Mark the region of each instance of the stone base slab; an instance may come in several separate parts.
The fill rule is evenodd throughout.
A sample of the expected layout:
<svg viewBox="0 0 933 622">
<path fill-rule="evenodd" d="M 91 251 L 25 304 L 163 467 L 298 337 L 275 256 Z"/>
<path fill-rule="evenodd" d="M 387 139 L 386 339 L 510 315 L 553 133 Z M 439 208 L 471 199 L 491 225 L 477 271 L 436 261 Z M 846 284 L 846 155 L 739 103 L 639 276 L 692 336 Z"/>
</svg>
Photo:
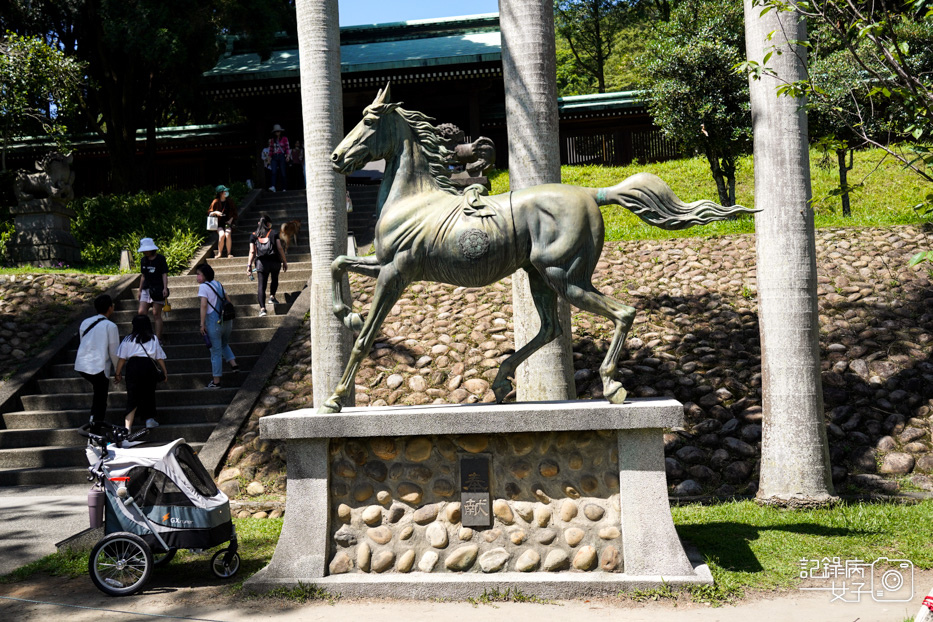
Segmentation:
<svg viewBox="0 0 933 622">
<path fill-rule="evenodd" d="M 709 567 L 692 554 L 691 559 L 695 574 L 687 576 L 638 576 L 622 574 L 565 573 L 497 573 L 493 575 L 459 574 L 436 574 L 414 573 L 406 575 L 337 575 L 318 578 L 288 579 L 270 577 L 265 568 L 245 582 L 245 587 L 251 591 L 262 593 L 281 588 L 292 589 L 300 582 L 304 586 L 314 585 L 345 597 L 365 597 L 427 600 L 444 599 L 462 600 L 480 597 L 484 591 L 520 591 L 523 595 L 547 599 L 575 599 L 614 595 L 621 591 L 646 590 L 667 585 L 674 588 L 687 585 L 710 585 L 714 583 Z"/>
<path fill-rule="evenodd" d="M 665 398 L 634 398 L 621 405 L 610 404 L 607 400 L 468 404 L 347 408 L 338 414 L 320 415 L 312 409 L 305 409 L 264 417 L 260 421 L 262 437 L 272 439 L 297 439 L 421 435 L 603 430 L 625 430 L 647 428 L 668 428 L 684 425 L 683 405 L 676 400 Z"/>
</svg>

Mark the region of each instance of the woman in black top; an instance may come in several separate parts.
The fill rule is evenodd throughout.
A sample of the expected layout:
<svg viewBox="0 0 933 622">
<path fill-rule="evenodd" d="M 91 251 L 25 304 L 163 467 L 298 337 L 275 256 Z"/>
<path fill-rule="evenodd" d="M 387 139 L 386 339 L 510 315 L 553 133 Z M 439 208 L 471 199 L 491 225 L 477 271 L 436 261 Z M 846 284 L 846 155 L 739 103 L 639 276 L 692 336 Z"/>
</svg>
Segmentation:
<svg viewBox="0 0 933 622">
<path fill-rule="evenodd" d="M 287 266 L 286 255 L 277 231 L 273 230 L 271 219 L 265 213 L 259 220 L 256 231 L 250 236 L 250 248 L 247 268 L 247 272 L 251 273 L 255 262 L 256 266 L 258 291 L 257 298 L 260 309 L 259 316 L 263 317 L 267 315 L 265 293 L 268 280 L 271 276 L 270 295 L 268 299 L 268 304 L 279 304 L 275 297 L 278 285 L 278 276 L 280 271 L 287 272 Z"/>
<path fill-rule="evenodd" d="M 165 363 L 166 355 L 157 337 L 153 335 L 152 326 L 147 315 L 137 315 L 132 322 L 132 333 L 122 341 L 117 350 L 118 361 L 113 382 L 118 385 L 125 376 L 127 399 L 125 422 L 126 428 L 130 430 L 137 413 L 148 428 L 158 424 L 154 419 L 156 412 L 156 386 L 159 381 L 158 370 L 167 378 L 167 369 Z"/>
<path fill-rule="evenodd" d="M 139 286 L 139 298 L 138 314 L 147 316 L 150 306 L 153 312 L 153 324 L 155 328 L 155 335 L 162 341 L 163 324 L 162 310 L 169 295 L 168 282 L 168 267 L 164 256 L 157 253 L 158 249 L 152 238 L 141 238 L 139 251 L 143 256 L 140 261 L 141 275 Z"/>
</svg>

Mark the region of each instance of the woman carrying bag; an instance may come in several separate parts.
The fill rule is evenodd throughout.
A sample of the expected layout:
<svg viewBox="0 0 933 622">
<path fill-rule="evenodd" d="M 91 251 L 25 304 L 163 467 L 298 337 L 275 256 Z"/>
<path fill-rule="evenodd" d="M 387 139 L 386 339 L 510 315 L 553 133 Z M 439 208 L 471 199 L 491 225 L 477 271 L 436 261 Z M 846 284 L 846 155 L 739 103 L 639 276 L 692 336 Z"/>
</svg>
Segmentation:
<svg viewBox="0 0 933 622">
<path fill-rule="evenodd" d="M 218 185 L 215 190 L 217 196 L 212 202 L 208 210 L 208 216 L 217 218 L 218 247 L 215 258 L 220 259 L 226 246 L 227 257 L 233 257 L 232 250 L 232 234 L 238 215 L 237 209 L 233 200 L 229 196 L 229 189 L 223 185 Z"/>
<path fill-rule="evenodd" d="M 132 333 L 123 340 L 116 351 L 118 359 L 113 382 L 119 385 L 125 372 L 127 399 L 125 419 L 125 427 L 130 430 L 137 412 L 146 423 L 146 427 L 154 427 L 159 425 L 154 419 L 156 412 L 156 404 L 155 395 L 157 383 L 167 379 L 167 369 L 165 363 L 166 356 L 158 338 L 154 335 L 151 322 L 148 315 L 137 315 L 132 322 Z"/>
<path fill-rule="evenodd" d="M 196 269 L 196 277 L 199 285 L 198 294 L 200 301 L 200 332 L 209 348 L 210 352 L 213 378 L 205 388 L 212 389 L 220 388 L 223 370 L 223 360 L 227 360 L 233 372 L 238 372 L 239 368 L 229 342 L 233 327 L 233 320 L 223 321 L 223 308 L 226 301 L 226 295 L 222 285 L 214 279 L 214 270 L 207 264 L 201 264 Z"/>
</svg>

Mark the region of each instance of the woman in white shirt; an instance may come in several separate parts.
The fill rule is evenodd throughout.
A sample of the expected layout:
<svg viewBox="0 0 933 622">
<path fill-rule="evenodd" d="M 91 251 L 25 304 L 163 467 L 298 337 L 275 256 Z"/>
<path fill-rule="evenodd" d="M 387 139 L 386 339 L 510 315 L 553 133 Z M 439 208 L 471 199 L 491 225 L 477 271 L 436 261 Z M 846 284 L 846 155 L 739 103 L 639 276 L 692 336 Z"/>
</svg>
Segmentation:
<svg viewBox="0 0 933 622">
<path fill-rule="evenodd" d="M 90 422 L 105 421 L 111 370 L 116 368 L 119 339 L 118 327 L 109 319 L 115 307 L 110 295 L 102 294 L 95 299 L 94 304 L 97 315 L 82 322 L 79 331 L 80 342 L 74 367 L 76 371 L 92 385 L 93 393 Z"/>
<path fill-rule="evenodd" d="M 125 427 L 130 430 L 137 412 L 149 428 L 159 424 L 154 419 L 156 408 L 155 395 L 156 385 L 160 380 L 157 367 L 161 369 L 164 378 L 168 378 L 165 362 L 166 355 L 158 339 L 153 333 L 152 325 L 148 315 L 137 315 L 132 322 L 133 332 L 122 341 L 117 351 L 118 361 L 114 378 L 115 383 L 120 383 L 125 369 L 127 401 L 125 419 Z"/>
<path fill-rule="evenodd" d="M 234 374 L 240 370 L 229 342 L 233 327 L 233 321 L 223 321 L 222 312 L 226 296 L 222 284 L 215 280 L 213 268 L 207 264 L 201 264 L 196 269 L 196 276 L 199 286 L 198 293 L 200 304 L 200 332 L 205 339 L 210 351 L 213 378 L 205 388 L 212 389 L 220 388 L 223 370 L 223 361 L 227 360 Z"/>
</svg>

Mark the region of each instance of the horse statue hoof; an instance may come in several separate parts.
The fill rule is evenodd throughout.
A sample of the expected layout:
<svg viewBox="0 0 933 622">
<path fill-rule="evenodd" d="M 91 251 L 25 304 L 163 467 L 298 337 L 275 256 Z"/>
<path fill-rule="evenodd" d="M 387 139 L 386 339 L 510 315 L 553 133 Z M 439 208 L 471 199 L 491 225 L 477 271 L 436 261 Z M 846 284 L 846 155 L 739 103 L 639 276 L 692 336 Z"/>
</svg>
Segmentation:
<svg viewBox="0 0 933 622">
<path fill-rule="evenodd" d="M 496 403 L 502 403 L 506 398 L 512 389 L 511 382 L 505 381 L 500 383 L 498 382 L 494 383 L 492 387 L 495 397 Z"/>
<path fill-rule="evenodd" d="M 605 397 L 610 403 L 617 404 L 623 404 L 627 396 L 627 392 L 618 381 L 611 381 L 604 392 Z"/>
<path fill-rule="evenodd" d="M 318 410 L 318 414 L 336 414 L 340 412 L 342 408 L 341 404 L 332 398 L 324 402 L 324 403 Z"/>
<path fill-rule="evenodd" d="M 363 329 L 364 321 L 361 315 L 357 313 L 350 313 L 344 318 L 343 322 L 346 327 L 353 331 L 358 333 Z"/>
</svg>

